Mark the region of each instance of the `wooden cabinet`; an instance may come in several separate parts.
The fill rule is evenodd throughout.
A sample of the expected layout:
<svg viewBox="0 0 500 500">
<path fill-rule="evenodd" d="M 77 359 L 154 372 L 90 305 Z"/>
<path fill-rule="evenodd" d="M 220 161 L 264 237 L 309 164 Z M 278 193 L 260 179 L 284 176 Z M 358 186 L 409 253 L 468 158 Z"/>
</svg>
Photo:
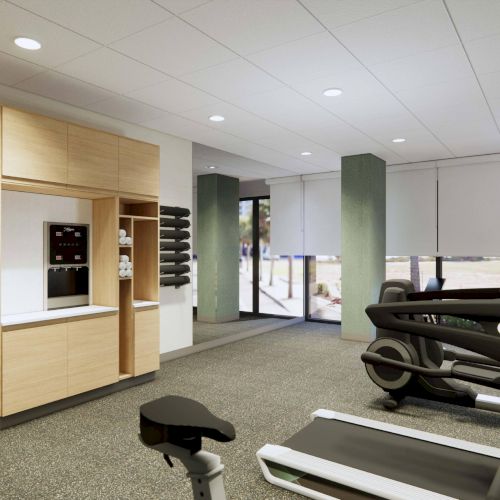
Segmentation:
<svg viewBox="0 0 500 500">
<path fill-rule="evenodd" d="M 4 107 L 2 114 L 2 139 L 3 143 L 2 160 L 2 172 L 4 176 L 8 176 L 45 182 L 66 184 L 67 180 L 68 140 L 68 124 L 64 122 L 39 115 L 35 115 Z"/>
<path fill-rule="evenodd" d="M 68 176 L 67 183 L 70 185 L 114 191 L 118 191 L 118 136 L 96 130 L 69 124 L 68 133 Z"/>
<path fill-rule="evenodd" d="M 159 369 L 159 336 L 160 332 L 159 317 L 159 308 L 140 311 L 135 310 L 135 329 L 134 352 L 134 376 L 151 372 Z"/>
<path fill-rule="evenodd" d="M 159 197 L 160 173 L 160 166 L 159 147 L 154 145 L 121 137 L 119 139 L 119 191 L 123 193 L 132 193 Z"/>
<path fill-rule="evenodd" d="M 67 322 L 68 344 L 68 396 L 80 393 L 117 382 L 119 373 L 118 336 L 118 315 L 76 321 Z"/>
<path fill-rule="evenodd" d="M 66 323 L 2 332 L 3 379 L 2 384 L 3 399 L 2 416 L 8 415 L 64 398 L 67 394 L 67 334 Z"/>
</svg>

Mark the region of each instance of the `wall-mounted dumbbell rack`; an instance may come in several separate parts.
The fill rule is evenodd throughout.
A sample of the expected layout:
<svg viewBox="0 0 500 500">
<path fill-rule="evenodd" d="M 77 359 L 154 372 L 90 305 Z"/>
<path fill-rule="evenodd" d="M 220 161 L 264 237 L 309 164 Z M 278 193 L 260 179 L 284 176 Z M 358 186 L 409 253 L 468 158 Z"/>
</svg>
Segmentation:
<svg viewBox="0 0 500 500">
<path fill-rule="evenodd" d="M 190 239 L 190 232 L 186 230 L 190 227 L 190 223 L 187 218 L 190 214 L 190 210 L 185 208 L 176 207 L 160 206 L 160 286 L 174 286 L 178 288 L 191 282 L 188 274 L 190 271 L 189 261 L 191 256 L 186 252 L 190 250 L 190 243 L 184 240 Z"/>
</svg>

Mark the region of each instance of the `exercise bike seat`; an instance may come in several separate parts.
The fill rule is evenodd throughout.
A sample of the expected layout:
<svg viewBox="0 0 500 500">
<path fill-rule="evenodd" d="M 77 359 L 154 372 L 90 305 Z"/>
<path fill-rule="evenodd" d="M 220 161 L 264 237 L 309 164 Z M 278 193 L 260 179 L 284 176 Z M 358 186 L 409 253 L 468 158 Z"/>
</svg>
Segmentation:
<svg viewBox="0 0 500 500">
<path fill-rule="evenodd" d="M 187 449 L 193 454 L 201 450 L 201 438 L 205 437 L 221 442 L 227 442 L 235 439 L 235 430 L 232 424 L 213 415 L 205 406 L 198 402 L 190 399 L 178 396 L 166 396 L 140 406 L 140 436 L 144 444 L 150 447 L 167 443 Z"/>
</svg>

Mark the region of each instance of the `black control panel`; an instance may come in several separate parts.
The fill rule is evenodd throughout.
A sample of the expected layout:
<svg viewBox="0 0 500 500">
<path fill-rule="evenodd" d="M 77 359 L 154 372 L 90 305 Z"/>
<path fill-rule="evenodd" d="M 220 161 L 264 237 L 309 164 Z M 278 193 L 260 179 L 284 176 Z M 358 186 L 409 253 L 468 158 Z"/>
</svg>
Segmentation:
<svg viewBox="0 0 500 500">
<path fill-rule="evenodd" d="M 88 226 L 82 225 L 50 224 L 49 231 L 49 263 L 51 266 L 64 265 L 70 265 L 74 266 L 87 264 L 88 256 L 87 257 L 88 247 L 87 243 L 88 239 Z"/>
</svg>

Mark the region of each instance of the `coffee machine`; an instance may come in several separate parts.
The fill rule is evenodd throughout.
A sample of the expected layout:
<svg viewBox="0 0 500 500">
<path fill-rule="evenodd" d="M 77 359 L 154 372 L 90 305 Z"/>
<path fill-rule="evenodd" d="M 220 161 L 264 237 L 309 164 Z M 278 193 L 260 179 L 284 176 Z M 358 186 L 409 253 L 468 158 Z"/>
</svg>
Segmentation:
<svg viewBox="0 0 500 500">
<path fill-rule="evenodd" d="M 89 305 L 89 225 L 84 224 L 44 222 L 45 244 L 44 270 L 45 292 L 45 304 L 46 310 Z"/>
</svg>

